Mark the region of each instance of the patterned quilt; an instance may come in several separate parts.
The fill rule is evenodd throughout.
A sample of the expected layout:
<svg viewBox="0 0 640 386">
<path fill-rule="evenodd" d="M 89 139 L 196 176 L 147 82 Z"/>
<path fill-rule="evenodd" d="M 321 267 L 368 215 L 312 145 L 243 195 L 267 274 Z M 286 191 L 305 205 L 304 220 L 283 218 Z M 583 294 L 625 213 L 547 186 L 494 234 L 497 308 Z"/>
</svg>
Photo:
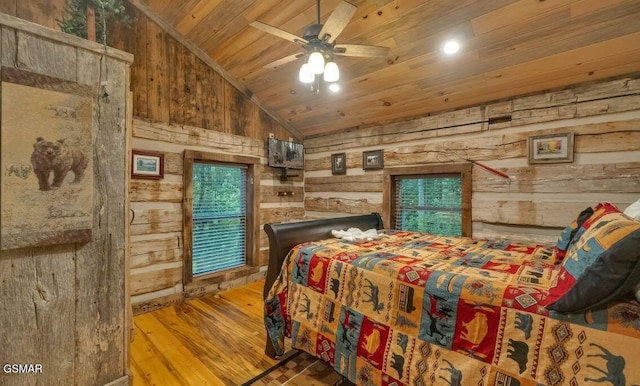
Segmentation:
<svg viewBox="0 0 640 386">
<path fill-rule="evenodd" d="M 290 252 L 265 302 L 265 325 L 278 354 L 284 353 L 284 336 L 292 338 L 292 347 L 303 350 L 328 362 L 338 371 L 359 385 L 581 385 L 601 383 L 605 385 L 640 385 L 640 308 L 636 300 L 611 302 L 606 308 L 566 316 L 544 308 L 554 300 L 548 290 L 556 282 L 559 269 L 555 264 L 552 249 L 537 245 L 527 245 L 504 241 L 447 237 L 403 231 L 385 231 L 379 240 L 361 243 L 332 239 L 299 245 Z"/>
</svg>

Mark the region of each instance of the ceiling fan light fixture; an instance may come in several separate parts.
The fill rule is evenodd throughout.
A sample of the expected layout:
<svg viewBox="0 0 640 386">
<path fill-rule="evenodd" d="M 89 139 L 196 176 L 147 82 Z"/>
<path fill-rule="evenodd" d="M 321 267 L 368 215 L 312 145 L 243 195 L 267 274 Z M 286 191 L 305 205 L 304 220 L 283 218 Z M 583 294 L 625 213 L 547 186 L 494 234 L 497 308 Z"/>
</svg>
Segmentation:
<svg viewBox="0 0 640 386">
<path fill-rule="evenodd" d="M 323 77 L 324 81 L 329 82 L 335 82 L 339 80 L 339 69 L 337 65 L 334 61 L 330 61 L 326 63 L 324 70 Z"/>
<path fill-rule="evenodd" d="M 339 92 L 340 90 L 340 86 L 336 83 L 331 83 L 329 86 L 329 90 L 333 92 Z"/>
<path fill-rule="evenodd" d="M 322 74 L 324 70 L 325 64 L 323 53 L 316 51 L 309 56 L 308 63 L 310 70 L 313 74 Z"/>
<path fill-rule="evenodd" d="M 299 81 L 306 84 L 311 83 L 315 80 L 315 75 L 310 69 L 308 64 L 304 63 L 301 67 L 299 73 Z"/>
</svg>

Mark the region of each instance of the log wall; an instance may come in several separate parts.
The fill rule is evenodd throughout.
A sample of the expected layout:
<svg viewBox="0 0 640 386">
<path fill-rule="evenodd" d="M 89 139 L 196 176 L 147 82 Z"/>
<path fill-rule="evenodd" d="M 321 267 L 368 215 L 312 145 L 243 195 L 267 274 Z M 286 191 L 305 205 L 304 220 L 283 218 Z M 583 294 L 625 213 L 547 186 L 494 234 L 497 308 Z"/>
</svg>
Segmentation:
<svg viewBox="0 0 640 386">
<path fill-rule="evenodd" d="M 134 313 L 144 312 L 192 297 L 247 283 L 264 277 L 264 270 L 248 276 L 231 276 L 226 280 L 213 284 L 199 285 L 195 282 L 186 287 L 183 282 L 183 171 L 182 158 L 185 149 L 216 153 L 257 157 L 261 159 L 259 207 L 260 211 L 259 266 L 267 265 L 268 241 L 262 228 L 265 223 L 300 219 L 304 217 L 303 198 L 303 174 L 281 183 L 278 170 L 266 166 L 266 141 L 271 133 L 278 139 L 288 140 L 296 137 L 266 113 L 247 96 L 224 78 L 184 44 L 143 13 L 131 8 L 137 19 L 129 36 L 116 42 L 117 46 L 134 54 L 134 62 L 131 68 L 134 122 L 132 145 L 133 149 L 160 151 L 165 154 L 165 178 L 158 181 L 131 179 L 131 186 L 131 290 Z M 278 192 L 293 192 L 293 195 L 278 196 Z"/>
<path fill-rule="evenodd" d="M 51 82 L 69 82 L 90 88 L 93 92 L 93 114 L 91 127 L 93 142 L 93 209 L 92 242 L 25 248 L 0 251 L 0 356 L 2 364 L 40 364 L 42 373 L 13 374 L 0 371 L 0 385 L 129 385 L 128 358 L 130 316 L 128 303 L 126 202 L 128 194 L 127 163 L 128 140 L 130 129 L 127 105 L 129 101 L 129 66 L 132 60 L 131 55 L 0 13 L 1 54 L 3 71 L 9 68 L 50 77 Z M 100 87 L 104 83 L 109 96 L 104 98 Z M 19 7 L 32 6 L 33 2 L 17 2 Z M 34 174 L 29 177 L 37 184 Z M 2 146 L 9 145 L 2 139 Z"/>
<path fill-rule="evenodd" d="M 362 151 L 384 149 L 384 168 L 415 166 L 469 160 L 478 161 L 508 174 L 511 178 L 505 179 L 477 166 L 473 166 L 473 188 L 472 211 L 474 237 L 507 236 L 515 239 L 554 242 L 563 227 L 572 221 L 579 211 L 602 201 L 611 201 L 622 209 L 640 198 L 640 74 L 634 74 L 628 77 L 580 85 L 434 115 L 414 120 L 383 125 L 327 136 L 305 139 L 306 160 L 305 171 L 305 212 L 307 217 L 320 218 L 377 211 L 384 214 L 385 223 L 389 225 L 388 208 L 383 207 L 384 170 L 362 170 Z M 575 161 L 570 163 L 528 165 L 526 140 L 530 135 L 573 132 L 575 136 Z M 343 152 L 347 155 L 347 174 L 332 176 L 330 168 L 331 154 Z"/>
<path fill-rule="evenodd" d="M 195 281 L 186 288 L 182 282 L 183 262 L 183 153 L 185 149 L 226 154 L 258 157 L 261 161 L 260 170 L 259 224 L 260 228 L 258 266 L 267 265 L 268 240 L 262 228 L 265 223 L 300 219 L 304 217 L 303 198 L 303 173 L 282 183 L 278 170 L 266 166 L 266 141 L 184 125 L 180 126 L 149 121 L 135 118 L 133 128 L 132 148 L 159 151 L 165 153 L 165 174 L 163 180 L 131 180 L 131 226 L 131 290 L 134 313 L 146 312 L 189 297 L 196 296 L 243 284 L 263 278 L 265 271 L 245 277 L 232 277 L 227 281 L 199 286 Z M 278 196 L 278 192 L 293 192 L 293 195 Z"/>
</svg>

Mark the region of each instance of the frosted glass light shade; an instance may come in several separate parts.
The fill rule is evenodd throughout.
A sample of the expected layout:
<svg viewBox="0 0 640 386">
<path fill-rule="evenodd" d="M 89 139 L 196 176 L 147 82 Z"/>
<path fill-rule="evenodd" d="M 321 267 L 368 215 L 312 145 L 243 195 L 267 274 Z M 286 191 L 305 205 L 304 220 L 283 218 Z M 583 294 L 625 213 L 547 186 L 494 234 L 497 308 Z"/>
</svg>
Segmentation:
<svg viewBox="0 0 640 386">
<path fill-rule="evenodd" d="M 311 83 L 314 81 L 315 77 L 314 73 L 312 73 L 307 63 L 304 63 L 301 67 L 299 73 L 299 81 L 303 83 Z"/>
<path fill-rule="evenodd" d="M 310 69 L 313 74 L 321 74 L 323 73 L 325 64 L 323 54 L 317 51 L 312 53 L 309 57 L 308 64 Z"/>
<path fill-rule="evenodd" d="M 339 69 L 336 63 L 332 61 L 327 63 L 326 63 L 323 76 L 325 82 L 335 82 L 339 80 Z"/>
</svg>

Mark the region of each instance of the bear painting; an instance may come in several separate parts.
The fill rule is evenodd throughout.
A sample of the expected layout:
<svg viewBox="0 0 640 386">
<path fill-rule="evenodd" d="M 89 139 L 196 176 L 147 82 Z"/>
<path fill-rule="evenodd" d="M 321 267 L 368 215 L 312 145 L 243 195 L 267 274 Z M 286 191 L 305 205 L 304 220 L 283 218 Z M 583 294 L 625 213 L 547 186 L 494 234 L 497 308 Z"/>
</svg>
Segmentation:
<svg viewBox="0 0 640 386">
<path fill-rule="evenodd" d="M 55 142 L 47 141 L 39 136 L 33 146 L 34 150 L 31 156 L 31 163 L 39 184 L 39 189 L 45 191 L 54 188 L 60 187 L 69 171 L 72 171 L 75 175 L 73 183 L 77 183 L 81 181 L 88 164 L 87 158 L 80 149 L 68 145 L 61 139 Z M 51 173 L 53 173 L 53 183 L 49 183 Z"/>
<path fill-rule="evenodd" d="M 30 78 L 32 74 L 24 72 L 12 82 L 4 80 L 0 86 L 1 103 L 0 122 L 0 135 L 2 139 L 0 155 L 0 169 L 2 173 L 0 180 L 0 250 L 28 247 L 87 242 L 91 240 L 94 214 L 93 200 L 96 174 L 94 170 L 94 113 L 92 96 L 95 91 L 92 87 L 62 80 L 47 84 L 46 88 L 33 87 L 41 83 Z"/>
</svg>

